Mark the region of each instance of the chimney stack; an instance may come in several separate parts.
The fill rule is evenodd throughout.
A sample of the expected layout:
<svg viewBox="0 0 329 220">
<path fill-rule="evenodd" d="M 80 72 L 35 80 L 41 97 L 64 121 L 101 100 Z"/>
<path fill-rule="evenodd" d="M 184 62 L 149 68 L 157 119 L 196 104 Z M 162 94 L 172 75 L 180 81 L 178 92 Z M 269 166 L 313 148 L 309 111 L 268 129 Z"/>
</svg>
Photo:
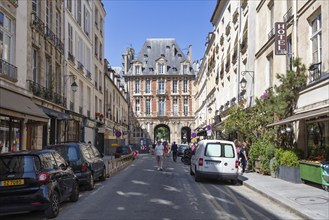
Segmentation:
<svg viewBox="0 0 329 220">
<path fill-rule="evenodd" d="M 188 59 L 190 62 L 191 64 L 192 62 L 192 45 L 189 45 L 188 55 Z"/>
</svg>

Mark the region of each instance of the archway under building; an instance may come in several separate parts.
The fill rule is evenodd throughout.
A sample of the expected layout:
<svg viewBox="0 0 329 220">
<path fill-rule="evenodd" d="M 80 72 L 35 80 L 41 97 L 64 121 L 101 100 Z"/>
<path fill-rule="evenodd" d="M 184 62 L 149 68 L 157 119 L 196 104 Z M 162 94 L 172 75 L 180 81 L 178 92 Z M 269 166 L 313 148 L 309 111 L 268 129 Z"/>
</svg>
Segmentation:
<svg viewBox="0 0 329 220">
<path fill-rule="evenodd" d="M 154 129 L 154 141 L 160 140 L 161 141 L 167 141 L 167 143 L 170 143 L 170 129 L 168 125 L 164 124 L 158 124 L 160 125 L 156 125 Z"/>
<path fill-rule="evenodd" d="M 181 137 L 182 143 L 187 144 L 191 143 L 191 128 L 189 127 L 182 127 L 181 130 Z"/>
</svg>

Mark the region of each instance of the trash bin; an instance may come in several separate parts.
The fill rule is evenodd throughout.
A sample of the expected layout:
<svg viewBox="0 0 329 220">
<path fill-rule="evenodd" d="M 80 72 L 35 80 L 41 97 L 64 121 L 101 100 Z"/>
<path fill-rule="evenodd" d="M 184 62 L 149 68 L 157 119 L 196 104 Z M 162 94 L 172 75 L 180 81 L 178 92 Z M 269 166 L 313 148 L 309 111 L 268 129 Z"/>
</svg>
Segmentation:
<svg viewBox="0 0 329 220">
<path fill-rule="evenodd" d="M 322 183 L 322 188 L 327 191 L 329 191 L 329 160 L 328 162 L 322 163 L 321 167 Z"/>
</svg>

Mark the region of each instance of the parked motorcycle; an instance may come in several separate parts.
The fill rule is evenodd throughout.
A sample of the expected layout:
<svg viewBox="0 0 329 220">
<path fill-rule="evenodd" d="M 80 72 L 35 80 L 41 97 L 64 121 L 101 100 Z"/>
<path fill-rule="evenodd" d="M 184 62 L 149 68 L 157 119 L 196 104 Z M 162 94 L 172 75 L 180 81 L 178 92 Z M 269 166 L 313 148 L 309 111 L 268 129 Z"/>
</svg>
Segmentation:
<svg viewBox="0 0 329 220">
<path fill-rule="evenodd" d="M 191 164 L 192 150 L 189 148 L 188 148 L 184 150 L 184 154 L 181 158 L 181 160 L 185 165 L 189 165 Z"/>
</svg>

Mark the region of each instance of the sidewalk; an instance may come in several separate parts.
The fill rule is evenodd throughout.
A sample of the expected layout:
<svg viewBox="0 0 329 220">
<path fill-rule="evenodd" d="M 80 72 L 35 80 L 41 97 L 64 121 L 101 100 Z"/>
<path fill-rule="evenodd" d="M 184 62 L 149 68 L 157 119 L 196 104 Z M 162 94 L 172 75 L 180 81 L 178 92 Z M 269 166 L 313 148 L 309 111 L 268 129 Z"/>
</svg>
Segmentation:
<svg viewBox="0 0 329 220">
<path fill-rule="evenodd" d="M 305 184 L 297 184 L 285 181 L 278 178 L 274 178 L 272 177 L 252 172 L 250 173 L 244 173 L 243 176 L 239 176 L 239 178 L 242 182 L 242 184 L 264 195 L 282 205 L 288 208 L 305 219 L 314 219 L 325 220 L 329 219 L 329 193 L 322 189 Z"/>
</svg>

